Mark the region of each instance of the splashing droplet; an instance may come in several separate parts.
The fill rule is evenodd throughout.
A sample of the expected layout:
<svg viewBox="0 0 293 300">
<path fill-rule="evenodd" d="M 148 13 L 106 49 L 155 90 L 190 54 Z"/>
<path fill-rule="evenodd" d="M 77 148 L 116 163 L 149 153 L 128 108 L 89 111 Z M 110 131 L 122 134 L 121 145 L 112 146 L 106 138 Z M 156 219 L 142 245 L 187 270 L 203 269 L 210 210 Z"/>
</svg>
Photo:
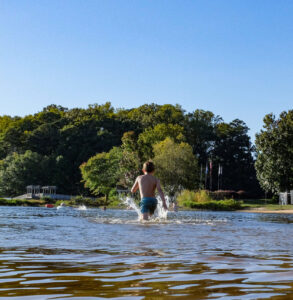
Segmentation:
<svg viewBox="0 0 293 300">
<path fill-rule="evenodd" d="M 120 195 L 120 199 L 126 206 L 131 208 L 135 210 L 138 216 L 138 219 L 141 220 L 142 218 L 142 214 L 139 207 L 138 206 L 135 201 L 134 198 L 128 196 L 124 196 Z M 157 198 L 158 202 L 157 207 L 155 211 L 154 216 L 151 217 L 152 220 L 155 219 L 159 220 L 158 221 L 167 219 L 168 211 L 163 208 L 163 203 L 160 197 L 158 196 Z M 170 201 L 168 196 L 165 197 L 167 207 L 169 207 L 169 203 Z"/>
</svg>

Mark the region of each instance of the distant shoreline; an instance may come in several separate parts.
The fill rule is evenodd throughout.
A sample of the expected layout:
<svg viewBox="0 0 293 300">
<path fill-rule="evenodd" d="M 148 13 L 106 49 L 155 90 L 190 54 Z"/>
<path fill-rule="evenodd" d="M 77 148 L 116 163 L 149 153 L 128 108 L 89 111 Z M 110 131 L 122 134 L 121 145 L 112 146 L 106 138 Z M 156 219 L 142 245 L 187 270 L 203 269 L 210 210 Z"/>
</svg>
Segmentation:
<svg viewBox="0 0 293 300">
<path fill-rule="evenodd" d="M 193 209 L 189 208 L 183 209 L 185 208 L 179 208 L 179 211 L 204 211 L 223 212 L 230 212 L 249 213 L 264 213 L 268 214 L 272 213 L 283 214 L 293 214 L 293 206 L 292 209 L 281 209 L 283 208 L 277 209 L 269 209 L 265 207 L 258 207 L 256 208 L 248 208 L 233 210 L 209 210 Z M 281 208 L 281 205 L 280 206 Z"/>
<path fill-rule="evenodd" d="M 291 210 L 286 209 L 282 210 L 283 209 L 277 210 L 259 209 L 260 208 L 256 209 L 233 210 L 232 211 L 230 210 L 209 210 L 189 209 L 181 209 L 178 211 L 195 211 L 220 212 L 224 212 L 251 213 L 255 213 L 274 214 L 293 214 L 293 209 Z M 45 207 L 45 204 L 37 205 L 6 205 L 0 204 L 0 207 Z M 107 207 L 110 209 L 122 209 L 123 211 L 123 208 L 113 207 Z M 98 207 L 93 207 L 89 206 L 89 208 L 96 208 Z M 174 211 L 169 211 L 172 212 Z"/>
<path fill-rule="evenodd" d="M 290 209 L 291 210 L 285 209 L 275 210 L 271 210 L 263 208 L 255 208 L 253 209 L 247 209 L 241 210 L 237 210 L 237 212 L 254 213 L 264 213 L 269 214 L 269 213 L 286 214 L 293 214 L 293 208 L 292 210 Z"/>
<path fill-rule="evenodd" d="M 198 209 L 182 208 L 184 207 L 179 208 L 179 211 L 207 211 L 220 212 L 218 211 L 227 212 L 252 213 L 279 214 L 293 214 L 293 205 L 289 205 L 285 207 L 275 205 L 273 208 L 268 206 L 268 207 L 264 206 L 256 207 L 243 207 L 243 209 L 229 210 L 221 210 L 213 209 L 215 210 L 202 209 Z M 43 207 L 47 204 L 44 200 L 12 199 L 6 199 L 0 198 L 0 206 L 21 207 Z M 111 205 L 107 208 L 116 209 L 123 209 L 122 207 L 112 206 Z M 98 207 L 96 206 L 88 205 L 88 207 Z M 57 207 L 59 203 L 55 203 L 55 207 Z M 78 205 L 71 205 L 74 206 L 78 207 Z"/>
</svg>

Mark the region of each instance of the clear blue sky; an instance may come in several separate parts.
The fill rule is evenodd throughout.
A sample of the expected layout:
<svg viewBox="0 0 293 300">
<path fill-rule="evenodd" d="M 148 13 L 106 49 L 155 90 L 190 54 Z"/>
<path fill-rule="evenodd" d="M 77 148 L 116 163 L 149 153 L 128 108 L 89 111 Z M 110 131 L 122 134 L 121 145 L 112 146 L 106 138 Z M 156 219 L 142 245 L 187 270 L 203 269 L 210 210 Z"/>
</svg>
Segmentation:
<svg viewBox="0 0 293 300">
<path fill-rule="evenodd" d="M 278 114 L 282 111 L 292 108 L 293 82 L 293 0 L 286 0 L 136 0 L 82 0 L 78 1 L 74 0 L 0 0 L 0 114 L 18 115 L 22 116 L 40 111 L 43 107 L 53 103 L 68 107 L 85 107 L 89 104 L 111 101 L 114 107 L 132 108 L 147 103 L 179 103 L 188 112 L 198 109 L 210 110 L 220 115 L 228 122 L 236 118 L 244 120 L 251 129 L 250 133 L 252 137 L 262 126 L 263 115 L 271 112 Z"/>
</svg>

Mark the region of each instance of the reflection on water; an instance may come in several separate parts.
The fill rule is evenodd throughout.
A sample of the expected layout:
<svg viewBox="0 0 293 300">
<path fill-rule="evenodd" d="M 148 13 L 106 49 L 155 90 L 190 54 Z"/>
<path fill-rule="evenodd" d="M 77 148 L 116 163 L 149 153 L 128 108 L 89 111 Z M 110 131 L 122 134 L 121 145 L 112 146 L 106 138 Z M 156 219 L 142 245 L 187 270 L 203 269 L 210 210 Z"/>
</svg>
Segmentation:
<svg viewBox="0 0 293 300">
<path fill-rule="evenodd" d="M 277 299 L 290 299 L 293 293 L 293 215 L 280 215 L 237 213 L 181 212 L 168 214 L 168 219 L 162 222 L 138 223 L 136 212 L 115 210 L 104 211 L 91 209 L 80 211 L 71 209 L 61 210 L 38 208 L 16 208 L 0 207 L 0 299 L 36 300 L 41 299 L 102 299 L 106 298 L 127 299 Z"/>
</svg>

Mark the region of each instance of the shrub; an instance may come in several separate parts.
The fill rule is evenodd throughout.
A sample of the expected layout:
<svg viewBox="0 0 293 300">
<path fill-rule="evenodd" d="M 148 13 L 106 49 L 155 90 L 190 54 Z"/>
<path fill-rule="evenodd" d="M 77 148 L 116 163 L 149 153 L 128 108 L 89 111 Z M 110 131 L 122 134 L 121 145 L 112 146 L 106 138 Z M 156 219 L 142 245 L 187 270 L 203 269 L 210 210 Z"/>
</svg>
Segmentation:
<svg viewBox="0 0 293 300">
<path fill-rule="evenodd" d="M 8 199 L 0 198 L 0 205 L 7 206 L 33 206 L 38 204 L 28 201 L 30 200 L 22 199 Z"/>
<path fill-rule="evenodd" d="M 41 197 L 41 201 L 42 200 L 46 202 L 44 203 L 53 204 L 57 201 L 56 200 L 49 196 L 45 196 Z"/>
<path fill-rule="evenodd" d="M 241 209 L 242 207 L 242 203 L 243 202 L 232 199 L 220 200 L 214 200 L 212 199 L 207 191 L 203 190 L 197 192 L 185 190 L 181 192 L 181 194 L 177 197 L 177 201 L 179 205 L 187 208 L 199 209 L 216 210 L 228 210 L 228 211 Z"/>
<path fill-rule="evenodd" d="M 119 199 L 118 193 L 116 189 L 117 188 L 113 188 L 109 193 L 109 199 L 112 200 L 116 201 L 117 200 Z M 112 202 L 114 201 L 110 201 Z"/>
<path fill-rule="evenodd" d="M 210 196 L 215 200 L 231 199 L 257 199 L 262 197 L 263 195 L 260 193 L 256 191 L 248 191 L 240 190 L 236 192 L 237 191 L 231 190 L 216 190 L 218 191 L 209 192 Z"/>
<path fill-rule="evenodd" d="M 114 199 L 116 200 L 112 200 L 109 205 L 109 207 L 116 208 L 124 208 L 125 206 L 126 205 L 119 200 L 120 199 Z"/>
<path fill-rule="evenodd" d="M 278 194 L 274 194 L 272 197 L 272 202 L 277 204 L 278 202 L 279 204 L 279 195 Z"/>
<path fill-rule="evenodd" d="M 62 204 L 60 203 L 64 203 L 67 207 L 68 204 L 70 207 L 70 200 L 57 200 L 55 204 L 56 208 L 57 207 L 60 205 Z"/>
<path fill-rule="evenodd" d="M 16 204 L 17 200 L 10 200 L 2 198 L 0 198 L 0 205 L 9 205 L 13 206 L 18 205 Z"/>
<path fill-rule="evenodd" d="M 179 196 L 177 197 L 177 201 L 180 206 L 185 206 L 190 207 L 191 204 L 195 202 L 196 203 L 202 203 L 207 202 L 212 200 L 207 191 L 203 190 L 201 190 L 197 192 L 187 190 L 183 190 Z"/>
<path fill-rule="evenodd" d="M 102 201 L 100 199 L 96 199 L 82 196 L 77 196 L 73 198 L 68 202 L 68 204 L 73 206 L 76 205 L 82 205 L 91 206 L 95 206 L 95 207 L 103 205 Z"/>
<path fill-rule="evenodd" d="M 213 200 L 208 202 L 202 203 L 192 203 L 190 207 L 190 208 L 199 209 L 216 210 L 225 211 L 229 211 L 238 210 L 242 208 L 242 201 L 238 201 L 233 199 L 229 199 L 225 200 Z"/>
<path fill-rule="evenodd" d="M 218 191 L 210 192 L 209 193 L 212 199 L 217 200 L 232 199 L 230 198 L 237 199 L 238 199 L 240 195 L 235 191 L 231 190 L 216 190 Z"/>
<path fill-rule="evenodd" d="M 75 205 L 80 205 L 84 204 L 85 198 L 82 196 L 77 196 L 71 199 L 71 200 L 74 204 Z"/>
<path fill-rule="evenodd" d="M 201 202 L 199 203 L 211 201 L 212 199 L 209 194 L 206 190 L 201 190 L 195 193 L 195 202 Z"/>
<path fill-rule="evenodd" d="M 195 198 L 195 193 L 194 191 L 184 190 L 183 190 L 177 198 L 177 201 L 178 205 L 183 206 L 190 206 L 186 203 L 193 203 Z"/>
</svg>

